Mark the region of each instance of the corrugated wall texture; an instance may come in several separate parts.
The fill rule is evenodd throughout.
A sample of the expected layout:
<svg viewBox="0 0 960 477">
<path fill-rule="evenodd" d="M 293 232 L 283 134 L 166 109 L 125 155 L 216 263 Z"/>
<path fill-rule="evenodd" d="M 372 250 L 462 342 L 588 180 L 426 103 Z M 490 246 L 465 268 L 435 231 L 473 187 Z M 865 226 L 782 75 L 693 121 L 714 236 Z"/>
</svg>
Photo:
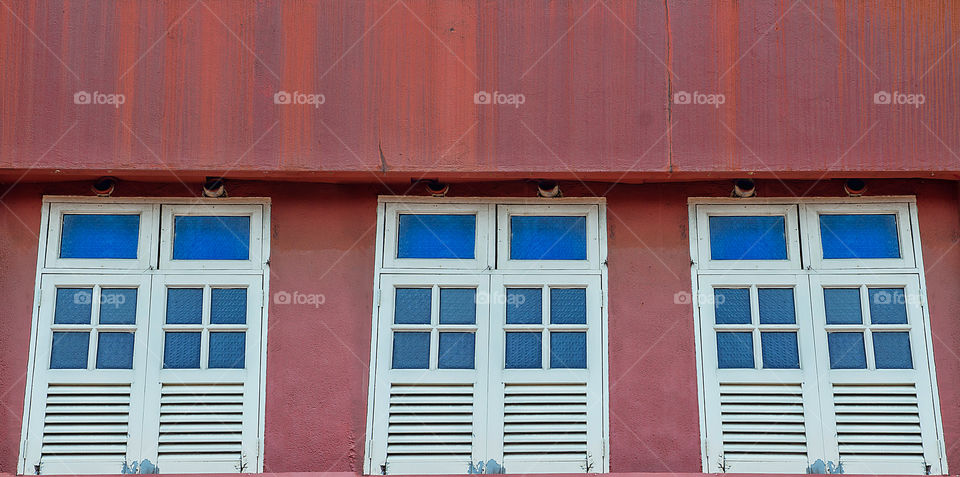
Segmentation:
<svg viewBox="0 0 960 477">
<path fill-rule="evenodd" d="M 89 170 L 159 176 L 174 171 L 245 176 L 367 178 L 369 172 L 399 175 L 428 171 L 454 176 L 574 175 L 602 180 L 657 178 L 717 177 L 747 170 L 763 175 L 816 178 L 822 173 L 954 177 L 960 172 L 960 94 L 960 2 L 783 0 L 758 2 L 644 1 L 380 1 L 181 0 L 157 1 L 6 1 L 0 9 L 0 167 L 16 178 L 22 169 L 37 168 L 36 174 Z M 123 104 L 76 104 L 78 92 L 91 93 L 90 102 L 111 101 L 105 94 L 123 94 Z M 524 104 L 475 104 L 476 92 L 499 92 L 491 100 Z M 286 98 L 309 104 L 274 104 L 277 92 L 300 93 Z"/>
</svg>

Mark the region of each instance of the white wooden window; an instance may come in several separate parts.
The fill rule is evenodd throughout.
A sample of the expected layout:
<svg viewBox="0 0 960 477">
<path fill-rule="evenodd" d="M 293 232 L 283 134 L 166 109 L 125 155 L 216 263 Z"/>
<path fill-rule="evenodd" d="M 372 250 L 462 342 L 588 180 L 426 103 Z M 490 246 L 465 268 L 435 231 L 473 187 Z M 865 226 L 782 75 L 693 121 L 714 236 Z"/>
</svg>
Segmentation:
<svg viewBox="0 0 960 477">
<path fill-rule="evenodd" d="M 604 442 L 607 431 L 605 326 L 602 288 L 606 273 L 600 257 L 604 257 L 603 202 L 578 200 L 468 199 L 464 200 L 381 198 L 376 301 L 375 309 L 367 451 L 365 473 L 450 474 L 497 470 L 526 473 L 607 471 Z M 416 224 L 411 237 L 403 237 L 398 218 L 404 214 L 440 214 L 448 217 Z M 530 266 L 512 267 L 498 258 L 514 239 L 528 248 L 516 256 Z M 518 236 L 497 224 L 511 215 L 535 217 Z M 548 244 L 529 243 L 539 227 L 552 237 Z M 468 214 L 477 221 L 449 217 Z M 562 250 L 549 250 L 557 242 Z M 466 232 L 474 222 L 477 230 Z"/>
<path fill-rule="evenodd" d="M 268 206 L 263 203 L 183 200 L 44 198 L 43 219 L 46 232 L 41 239 L 37 295 L 19 471 L 23 473 L 61 474 L 67 473 L 112 474 L 155 466 L 162 473 L 255 471 L 262 468 L 258 443 L 262 432 L 261 400 L 264 318 L 263 306 Z M 201 221 L 187 224 L 179 242 L 171 225 L 177 216 L 203 217 Z M 161 250 L 170 251 L 179 244 L 187 251 L 183 261 L 162 258 Z M 235 243 L 223 245 L 223 232 L 233 232 Z M 218 222 L 221 217 L 246 217 L 242 220 Z"/>
<path fill-rule="evenodd" d="M 829 472 L 918 474 L 946 472 L 927 311 L 916 224 L 916 205 L 912 198 L 883 199 L 732 200 L 690 199 L 691 251 L 694 263 L 694 300 L 697 322 L 705 471 L 777 473 Z M 750 217 L 768 217 L 782 212 L 785 221 L 755 220 Z M 782 234 L 778 224 L 790 224 L 791 216 L 800 218 Z M 734 224 L 710 219 L 716 217 L 737 217 Z"/>
</svg>

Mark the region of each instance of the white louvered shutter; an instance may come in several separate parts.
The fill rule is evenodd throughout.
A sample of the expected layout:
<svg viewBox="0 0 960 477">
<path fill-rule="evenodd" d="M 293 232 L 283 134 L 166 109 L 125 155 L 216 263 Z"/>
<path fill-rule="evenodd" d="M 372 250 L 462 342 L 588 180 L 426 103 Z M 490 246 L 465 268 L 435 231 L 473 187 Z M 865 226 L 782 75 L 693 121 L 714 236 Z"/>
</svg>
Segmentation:
<svg viewBox="0 0 960 477">
<path fill-rule="evenodd" d="M 378 327 L 373 436 L 371 444 L 371 473 L 408 474 L 462 474 L 468 471 L 469 466 L 485 457 L 485 433 L 486 359 L 488 320 L 488 278 L 477 276 L 384 275 L 381 279 L 381 297 Z"/>
<path fill-rule="evenodd" d="M 151 357 L 147 380 L 143 456 L 151 460 L 164 473 L 229 472 L 255 472 L 258 459 L 258 425 L 262 300 L 262 277 L 258 275 L 205 275 L 168 275 L 155 277 L 150 338 Z"/>
<path fill-rule="evenodd" d="M 823 454 L 813 337 L 811 332 L 807 278 L 788 275 L 724 275 L 699 277 L 701 327 L 706 419 L 708 472 L 770 472 L 805 473 L 808 466 Z"/>
<path fill-rule="evenodd" d="M 120 474 L 125 463 L 137 459 L 140 442 L 139 425 L 144 402 L 142 365 L 146 351 L 146 324 L 149 305 L 149 277 L 122 275 L 47 275 L 42 278 L 38 328 L 34 361 L 34 381 L 27 420 L 27 437 L 24 467 L 27 473 L 58 474 Z"/>
<path fill-rule="evenodd" d="M 489 454 L 501 464 L 506 473 L 603 472 L 603 367 L 600 276 L 594 275 L 537 275 L 492 276 L 491 324 L 489 414 L 488 438 L 490 442 Z"/>
<path fill-rule="evenodd" d="M 823 410 L 824 434 L 827 439 L 827 458 L 842 464 L 844 473 L 903 474 L 941 474 L 936 422 L 927 356 L 928 352 L 920 298 L 919 278 L 913 274 L 871 276 L 830 275 L 811 277 Z"/>
</svg>

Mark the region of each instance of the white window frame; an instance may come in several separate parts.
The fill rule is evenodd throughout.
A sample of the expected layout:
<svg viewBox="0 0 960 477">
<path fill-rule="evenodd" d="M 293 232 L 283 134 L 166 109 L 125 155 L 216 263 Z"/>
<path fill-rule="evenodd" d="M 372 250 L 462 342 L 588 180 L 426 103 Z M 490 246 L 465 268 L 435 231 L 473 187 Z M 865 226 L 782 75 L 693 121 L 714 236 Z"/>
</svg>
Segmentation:
<svg viewBox="0 0 960 477">
<path fill-rule="evenodd" d="M 808 242 L 810 249 L 810 266 L 817 270 L 865 268 L 874 269 L 893 268 L 900 269 L 917 267 L 914 256 L 914 244 L 912 238 L 913 222 L 909 203 L 897 202 L 884 203 L 846 204 L 839 205 L 827 204 L 810 204 L 805 207 L 806 220 L 810 225 L 809 233 L 811 238 Z M 897 227 L 901 258 L 881 259 L 824 259 L 823 254 L 819 220 L 821 214 L 869 215 L 880 214 L 891 214 L 896 216 Z"/>
<path fill-rule="evenodd" d="M 395 196 L 380 196 L 378 200 L 377 219 L 377 238 L 372 329 L 373 343 L 371 347 L 366 436 L 363 470 L 365 474 L 381 473 L 376 456 L 380 455 L 377 443 L 373 441 L 377 424 L 383 417 L 377 418 L 378 373 L 378 359 L 390 359 L 390 355 L 382 355 L 378 343 L 387 338 L 380 333 L 382 311 L 388 306 L 383 300 L 391 300 L 392 296 L 382 291 L 384 286 L 400 275 L 432 275 L 435 282 L 446 280 L 443 275 L 483 276 L 504 275 L 518 276 L 523 275 L 540 276 L 538 283 L 550 282 L 578 281 L 578 276 L 591 275 L 599 279 L 600 327 L 601 350 L 593 359 L 600 361 L 599 379 L 602 383 L 598 391 L 600 397 L 592 404 L 600 408 L 602 417 L 597 430 L 600 434 L 600 457 L 590 472 L 609 472 L 609 402 L 607 302 L 606 233 L 606 201 L 602 198 L 533 198 L 487 197 L 447 198 Z M 550 214 L 563 209 L 566 214 L 587 215 L 588 253 L 587 268 L 553 269 L 557 264 L 524 268 L 497 267 L 498 234 L 503 234 L 495 227 L 499 209 L 505 207 L 549 207 Z M 396 257 L 396 217 L 399 210 L 410 210 L 420 214 L 424 210 L 450 211 L 481 210 L 485 208 L 490 211 L 487 222 L 489 230 L 486 241 L 486 263 L 464 265 L 462 260 L 430 260 L 435 263 L 404 263 L 392 257 Z M 478 248 L 480 250 L 482 222 L 478 214 Z M 489 395 L 483 403 L 485 413 L 489 413 L 490 399 Z M 597 252 L 591 255 L 590 247 L 597 247 Z M 491 455 L 483 455 L 484 459 L 498 458 Z M 481 360 L 478 346 L 477 367 Z M 430 473 L 421 468 L 415 473 Z M 540 270 L 551 270 L 545 276 Z M 549 468 L 533 471 L 548 472 Z M 545 215 L 539 211 L 530 215 Z M 588 354 L 588 367 L 592 359 Z M 551 370 L 559 373 L 567 370 Z M 592 242 L 590 233 L 595 234 Z"/>
<path fill-rule="evenodd" d="M 708 401 L 715 398 L 706 396 L 707 365 L 705 361 L 705 340 L 710 338 L 701 330 L 704 318 L 701 306 L 712 306 L 703 303 L 707 295 L 701 295 L 700 278 L 709 275 L 745 275 L 745 280 L 759 272 L 748 269 L 716 269 L 704 255 L 700 243 L 704 237 L 709 240 L 708 232 L 699 212 L 700 208 L 737 210 L 745 206 L 751 208 L 773 205 L 782 206 L 799 205 L 800 231 L 805 238 L 801 242 L 803 261 L 797 269 L 763 269 L 763 274 L 794 274 L 800 276 L 853 274 L 859 276 L 861 281 L 872 273 L 883 274 L 910 274 L 915 276 L 919 285 L 920 307 L 922 323 L 911 335 L 911 347 L 922 332 L 925 353 L 911 349 L 915 360 L 923 359 L 930 385 L 926 391 L 918 390 L 918 399 L 930 399 L 939 455 L 939 459 L 929 463 L 932 473 L 948 473 L 939 396 L 932 346 L 932 335 L 923 268 L 916 196 L 880 196 L 875 197 L 845 198 L 815 197 L 811 198 L 734 198 L 694 197 L 688 199 L 688 219 L 690 235 L 690 251 L 693 263 L 691 269 L 693 308 L 696 342 L 702 466 L 704 472 L 717 472 L 716 462 L 708 462 L 711 456 L 708 452 Z M 819 250 L 819 221 L 808 218 L 824 210 L 841 213 L 872 213 L 896 211 L 901 235 L 899 238 L 902 250 L 908 248 L 913 257 L 913 264 L 907 261 L 901 262 L 901 268 L 883 268 L 892 265 L 880 259 L 855 259 L 829 260 L 825 262 L 867 262 L 876 264 L 870 268 L 862 268 L 856 263 L 850 263 L 843 268 L 834 268 L 820 259 L 819 270 L 812 259 Z M 913 370 L 919 372 L 921 364 L 915 361 Z M 816 233 L 816 241 L 810 238 Z"/>
<path fill-rule="evenodd" d="M 491 232 L 493 218 L 490 204 L 478 203 L 434 203 L 393 202 L 384 204 L 385 227 L 382 242 L 379 238 L 377 243 L 383 246 L 383 268 L 431 269 L 438 268 L 465 269 L 481 270 L 488 265 L 488 257 L 493 256 Z M 428 215 L 474 215 L 476 219 L 474 259 L 451 259 L 433 258 L 427 259 L 397 258 L 399 234 L 399 217 L 403 214 Z"/>
<path fill-rule="evenodd" d="M 783 216 L 785 229 L 786 260 L 712 260 L 709 231 L 697 235 L 696 239 L 697 249 L 697 254 L 694 259 L 700 269 L 709 270 L 739 269 L 744 270 L 797 269 L 801 268 L 800 257 L 800 247 L 798 217 L 798 210 L 796 204 L 763 204 L 754 206 L 742 204 L 726 204 L 720 205 L 705 204 L 696 206 L 696 216 L 699 223 L 708 224 L 710 216 Z"/>
<path fill-rule="evenodd" d="M 50 220 L 46 229 L 47 240 L 41 244 L 41 250 L 46 249 L 45 268 L 74 269 L 117 269 L 146 270 L 156 267 L 157 257 L 151 251 L 156 250 L 159 232 L 159 204 L 142 203 L 138 204 L 122 203 L 54 203 L 49 205 Z M 62 235 L 62 220 L 64 215 L 72 214 L 87 215 L 112 215 L 116 214 L 131 215 L 135 213 L 140 215 L 137 254 L 137 259 L 97 259 L 59 258 Z"/>
<path fill-rule="evenodd" d="M 34 474 L 33 462 L 28 462 L 33 443 L 29 436 L 32 431 L 30 417 L 34 411 L 42 412 L 44 389 L 34 389 L 36 384 L 45 383 L 49 372 L 49 341 L 37 339 L 43 333 L 50 336 L 50 327 L 41 334 L 39 328 L 45 324 L 45 311 L 41 312 L 41 301 L 45 307 L 55 302 L 55 297 L 44 296 L 42 284 L 66 280 L 82 287 L 92 287 L 94 283 L 112 284 L 126 276 L 136 276 L 149 281 L 169 273 L 212 275 L 203 267 L 180 270 L 164 268 L 157 258 L 160 245 L 161 207 L 171 206 L 186 207 L 207 206 L 244 208 L 260 218 L 251 222 L 251 257 L 257 256 L 257 261 L 242 269 L 228 270 L 233 280 L 260 277 L 262 296 L 247 298 L 260 304 L 260 332 L 256 339 L 259 353 L 249 354 L 250 332 L 247 340 L 248 365 L 251 358 L 258 362 L 257 395 L 244 405 L 257 411 L 255 448 L 246 456 L 250 467 L 247 471 L 263 472 L 262 444 L 264 436 L 265 404 L 264 385 L 266 377 L 267 329 L 268 308 L 263 297 L 269 296 L 269 257 L 270 243 L 269 224 L 271 200 L 264 197 L 240 198 L 196 198 L 174 197 L 150 198 L 98 198 L 83 196 L 43 196 L 42 202 L 34 303 L 32 313 L 29 364 L 25 381 L 25 393 L 17 474 Z M 109 267 L 88 259 L 58 259 L 62 216 L 66 213 L 98 213 L 103 214 L 126 213 L 141 212 L 138 260 L 110 259 Z M 147 349 L 140 340 L 149 338 L 149 324 L 138 324 L 138 335 L 135 339 L 135 369 L 137 353 Z M 68 472 L 105 473 L 96 467 L 75 468 Z M 138 293 L 138 321 L 140 306 L 153 306 Z M 37 359 L 46 359 L 47 366 L 36 366 Z M 139 459 L 140 455 L 129 454 L 132 459 Z M 128 452 L 141 450 L 128 446 Z M 120 461 L 111 473 L 119 471 Z M 51 249 L 54 260 L 49 260 Z M 35 402 L 38 409 L 32 409 Z"/>
<path fill-rule="evenodd" d="M 600 252 L 599 242 L 600 238 L 599 206 L 590 204 L 557 204 L 549 203 L 533 205 L 496 205 L 497 217 L 497 261 L 496 268 L 507 270 L 594 270 L 600 268 L 599 256 Z M 510 220 L 511 216 L 586 216 L 586 260 L 515 260 L 510 258 L 511 241 Z"/>
<path fill-rule="evenodd" d="M 264 237 L 269 234 L 264 232 L 263 208 L 257 205 L 223 204 L 216 204 L 161 205 L 161 237 L 159 246 L 160 268 L 167 270 L 231 270 L 244 269 L 259 270 L 263 267 L 262 250 Z M 175 228 L 174 218 L 178 216 L 250 216 L 249 256 L 247 260 L 173 260 L 173 251 Z"/>
</svg>

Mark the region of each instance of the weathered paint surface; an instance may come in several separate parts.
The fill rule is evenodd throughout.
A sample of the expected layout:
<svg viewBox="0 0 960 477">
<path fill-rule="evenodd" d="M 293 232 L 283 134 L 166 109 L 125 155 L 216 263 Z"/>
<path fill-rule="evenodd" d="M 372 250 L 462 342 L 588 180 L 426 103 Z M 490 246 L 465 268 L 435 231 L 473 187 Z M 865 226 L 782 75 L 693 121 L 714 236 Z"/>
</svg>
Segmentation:
<svg viewBox="0 0 960 477">
<path fill-rule="evenodd" d="M 272 196 L 270 292 L 322 293 L 326 297 L 323 306 L 270 304 L 266 392 L 265 471 L 270 472 L 361 472 L 362 466 L 368 387 L 377 194 L 391 192 L 375 186 L 233 183 L 229 192 L 235 197 Z M 690 291 L 687 198 L 693 196 L 728 197 L 731 186 L 727 183 L 618 185 L 599 183 L 561 184 L 567 197 L 608 193 L 609 299 L 610 456 L 612 472 L 659 472 L 698 473 L 701 468 L 693 308 L 674 303 L 675 292 Z M 0 293 L 5 299 L 0 314 L 0 472 L 15 472 L 25 386 L 42 193 L 89 195 L 87 182 L 20 185 L 5 197 L 0 213 Z M 960 199 L 955 181 L 881 181 L 870 181 L 870 195 L 917 194 L 937 373 L 950 469 L 960 469 L 960 398 L 960 360 L 954 351 L 960 348 L 960 265 Z M 813 186 L 808 196 L 838 196 L 841 186 L 836 180 L 822 183 L 761 181 L 757 187 L 764 197 L 792 196 Z M 532 196 L 532 188 L 508 184 L 459 184 L 450 191 L 457 196 Z M 186 190 L 178 184 L 128 184 L 117 193 L 133 196 L 183 196 Z"/>
<path fill-rule="evenodd" d="M 395 181 L 426 173 L 458 180 L 537 176 L 578 176 L 593 180 L 704 179 L 756 172 L 757 177 L 817 178 L 825 171 L 847 175 L 956 177 L 960 171 L 960 94 L 960 3 L 947 1 L 860 1 L 792 0 L 738 2 L 589 0 L 535 2 L 435 1 L 415 0 L 256 2 L 174 0 L 155 2 L 53 0 L 6 2 L 0 13 L 0 169 L 0 180 L 16 179 L 27 168 L 38 181 L 110 173 L 169 181 L 171 169 L 181 177 L 224 174 L 237 178 L 282 177 L 308 180 L 369 181 L 371 173 Z M 926 102 L 919 107 L 874 104 L 875 92 L 923 93 Z M 521 107 L 473 104 L 476 91 L 524 94 Z M 124 94 L 122 106 L 73 104 L 77 91 Z M 321 106 L 273 104 L 277 91 L 324 94 Z M 722 106 L 671 104 L 672 95 L 681 92 L 725 95 Z"/>
</svg>

